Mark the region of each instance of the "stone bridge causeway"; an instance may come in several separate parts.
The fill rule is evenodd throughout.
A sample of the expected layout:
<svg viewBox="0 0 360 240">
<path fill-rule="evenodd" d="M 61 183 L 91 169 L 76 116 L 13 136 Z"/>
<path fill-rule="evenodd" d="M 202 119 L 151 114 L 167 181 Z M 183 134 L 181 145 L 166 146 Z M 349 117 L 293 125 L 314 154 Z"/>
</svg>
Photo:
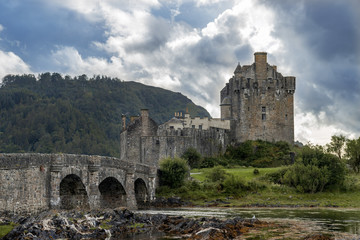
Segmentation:
<svg viewBox="0 0 360 240">
<path fill-rule="evenodd" d="M 0 154 L 0 212 L 21 213 L 34 213 L 50 209 L 75 209 L 73 208 L 90 209 L 124 207 L 134 209 L 150 201 L 154 200 L 157 169 L 153 166 L 137 163 L 128 162 L 120 159 L 111 157 L 65 154 L 46 154 L 24 153 L 22 154 Z"/>
</svg>

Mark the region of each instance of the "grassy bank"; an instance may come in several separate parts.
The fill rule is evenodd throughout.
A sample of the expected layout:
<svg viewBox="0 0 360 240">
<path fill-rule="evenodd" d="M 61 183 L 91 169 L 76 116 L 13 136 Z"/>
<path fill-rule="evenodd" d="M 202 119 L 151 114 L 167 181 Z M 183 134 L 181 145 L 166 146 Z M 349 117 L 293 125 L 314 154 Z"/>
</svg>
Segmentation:
<svg viewBox="0 0 360 240">
<path fill-rule="evenodd" d="M 167 197 L 174 196 L 178 196 L 185 200 L 189 200 L 197 205 L 206 206 L 217 205 L 215 206 L 233 207 L 256 206 L 272 206 L 319 207 L 333 207 L 356 208 L 360 208 L 360 191 L 353 191 L 335 190 L 316 193 L 312 194 L 308 193 L 300 193 L 294 188 L 283 185 L 271 183 L 265 179 L 266 174 L 273 173 L 281 168 L 258 168 L 259 174 L 254 174 L 254 168 L 250 167 L 238 167 L 229 169 L 223 168 L 227 173 L 242 178 L 247 186 L 251 186 L 251 190 L 240 191 L 238 194 L 232 194 L 226 193 L 222 187 L 221 183 L 217 183 L 209 182 L 206 177 L 212 169 L 193 169 L 191 172 L 191 178 L 194 180 L 188 182 L 183 186 L 177 189 L 160 188 L 159 195 Z M 357 185 L 360 181 L 360 175 L 351 175 L 352 179 L 355 180 Z"/>
<path fill-rule="evenodd" d="M 0 238 L 4 237 L 4 236 L 12 230 L 16 225 L 12 223 L 13 224 L 4 225 L 0 225 Z"/>
</svg>

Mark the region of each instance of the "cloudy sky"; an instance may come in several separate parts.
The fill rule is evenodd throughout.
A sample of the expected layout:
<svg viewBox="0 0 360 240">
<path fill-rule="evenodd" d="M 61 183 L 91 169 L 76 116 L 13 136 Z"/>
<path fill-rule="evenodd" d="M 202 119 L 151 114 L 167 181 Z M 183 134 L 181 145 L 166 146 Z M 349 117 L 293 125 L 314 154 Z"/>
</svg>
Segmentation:
<svg viewBox="0 0 360 240">
<path fill-rule="evenodd" d="M 100 74 L 119 78 L 126 81 L 136 81 L 169 89 L 186 95 L 196 103 L 205 107 L 214 118 L 219 116 L 219 92 L 231 76 L 238 62 L 250 65 L 253 61 L 253 53 L 259 51 L 268 51 L 268 63 L 278 66 L 278 71 L 285 75 L 292 75 L 297 77 L 297 88 L 295 96 L 295 140 L 320 144 L 328 143 L 331 135 L 341 133 L 351 137 L 359 137 L 360 130 L 360 1 L 354 0 L 178 0 L 171 1 L 149 0 L 0 0 L 0 79 L 7 74 L 53 72 L 72 75 L 86 74 L 90 76 Z"/>
</svg>

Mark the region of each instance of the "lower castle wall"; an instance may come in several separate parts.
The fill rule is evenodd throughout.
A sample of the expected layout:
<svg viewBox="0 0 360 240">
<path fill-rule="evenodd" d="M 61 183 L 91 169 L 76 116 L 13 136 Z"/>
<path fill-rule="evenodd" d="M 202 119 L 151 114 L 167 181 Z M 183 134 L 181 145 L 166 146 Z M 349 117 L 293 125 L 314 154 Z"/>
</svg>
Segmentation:
<svg viewBox="0 0 360 240">
<path fill-rule="evenodd" d="M 158 134 L 159 138 L 159 160 L 163 158 L 170 157 L 180 157 L 188 148 L 192 147 L 196 149 L 201 155 L 207 157 L 216 156 L 224 152 L 226 147 L 229 142 L 228 131 L 223 129 L 210 128 L 209 130 L 203 130 L 193 129 L 187 128 L 189 129 L 173 130 L 159 130 Z"/>
</svg>

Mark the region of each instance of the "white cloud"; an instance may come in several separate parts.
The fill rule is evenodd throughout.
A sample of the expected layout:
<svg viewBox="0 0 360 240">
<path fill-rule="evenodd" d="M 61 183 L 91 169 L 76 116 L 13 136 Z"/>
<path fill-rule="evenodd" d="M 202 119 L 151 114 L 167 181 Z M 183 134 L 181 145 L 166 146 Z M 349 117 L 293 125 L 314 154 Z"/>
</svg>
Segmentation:
<svg viewBox="0 0 360 240">
<path fill-rule="evenodd" d="M 2 80 L 3 77 L 9 74 L 16 74 L 31 73 L 30 68 L 23 60 L 12 52 L 8 52 L 0 51 L 0 79 Z"/>
<path fill-rule="evenodd" d="M 123 75 L 124 73 L 120 58 L 112 57 L 109 61 L 103 58 L 97 58 L 93 57 L 83 58 L 75 48 L 71 47 L 64 46 L 60 46 L 57 51 L 52 52 L 52 58 L 55 64 L 61 68 L 64 69 L 65 73 L 72 75 L 79 75 L 86 74 L 90 76 L 93 75 L 106 75 L 112 77 L 117 77 L 121 79 L 126 79 L 126 75 Z"/>
<path fill-rule="evenodd" d="M 295 121 L 296 139 L 305 142 L 324 143 L 330 139 L 331 135 L 340 132 L 348 136 L 350 131 L 344 125 L 356 126 L 357 122 L 350 115 L 356 111 L 345 108 L 346 101 L 340 93 L 323 89 L 323 83 L 317 81 L 320 75 L 330 79 L 335 72 L 332 66 L 344 64 L 344 58 L 337 61 L 322 61 L 315 53 L 306 36 L 294 28 L 301 22 L 306 22 L 305 1 L 300 1 L 292 6 L 287 13 L 273 7 L 265 6 L 265 1 L 253 0 L 202 0 L 198 1 L 184 0 L 173 1 L 168 5 L 169 19 L 154 15 L 152 9 L 161 7 L 161 1 L 97 0 L 54 0 L 46 3 L 55 6 L 59 6 L 70 9 L 85 16 L 89 20 L 104 23 L 106 40 L 102 42 L 93 42 L 93 46 L 111 57 L 83 57 L 73 46 L 61 46 L 52 53 L 53 61 L 64 73 L 75 75 L 82 74 L 102 74 L 128 80 L 133 80 L 183 93 L 191 98 L 195 103 L 206 107 L 213 117 L 219 117 L 219 92 L 227 81 L 239 61 L 243 64 L 252 64 L 252 51 L 265 51 L 269 53 L 269 64 L 278 65 L 278 70 L 284 75 L 295 75 L 297 79 L 297 88 L 295 98 Z M 180 22 L 175 20 L 186 10 L 187 2 L 193 7 L 204 8 L 218 4 L 228 4 L 233 1 L 233 5 L 208 22 L 204 28 L 191 27 L 191 22 Z M 325 105 L 325 101 L 336 103 Z M 352 96 L 359 102 L 359 96 Z M 312 99 L 310 109 L 308 99 Z M 198 15 L 199 20 L 204 16 Z"/>
</svg>

